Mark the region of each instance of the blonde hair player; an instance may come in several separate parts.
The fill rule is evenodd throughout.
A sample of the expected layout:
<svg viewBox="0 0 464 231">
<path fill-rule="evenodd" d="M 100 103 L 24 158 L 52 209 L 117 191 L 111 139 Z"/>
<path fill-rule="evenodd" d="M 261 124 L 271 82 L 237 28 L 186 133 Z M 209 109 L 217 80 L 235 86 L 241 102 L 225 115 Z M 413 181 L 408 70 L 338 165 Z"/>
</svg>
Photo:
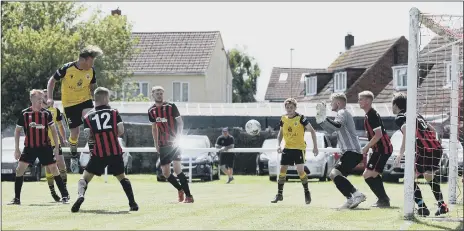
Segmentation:
<svg viewBox="0 0 464 231">
<path fill-rule="evenodd" d="M 94 64 L 95 59 L 103 54 L 102 50 L 96 46 L 88 46 L 81 50 L 80 52 L 78 60 L 65 64 L 59 69 L 50 78 L 47 85 L 48 95 L 47 104 L 52 107 L 54 103 L 53 96 L 56 81 L 61 81 L 61 97 L 64 110 L 70 131 L 69 143 L 71 150 L 71 171 L 77 164 L 78 160 L 77 146 L 79 134 L 79 128 L 82 124 L 82 117 L 94 107 L 92 100 L 94 91 L 97 86 Z"/>
<path fill-rule="evenodd" d="M 326 118 L 326 107 L 325 103 L 319 103 L 316 107 L 317 110 L 316 121 L 328 134 L 336 133 L 339 146 L 342 152 L 342 156 L 330 173 L 329 176 L 339 190 L 347 199 L 346 203 L 341 206 L 340 209 L 351 209 L 356 207 L 361 203 L 366 200 L 366 196 L 355 188 L 347 178 L 347 177 L 358 164 L 363 160 L 363 156 L 361 153 L 361 149 L 356 131 L 354 120 L 350 112 L 346 110 L 346 104 L 347 102 L 346 95 L 342 93 L 333 93 L 331 96 L 331 110 L 337 113 L 335 119 Z"/>
<path fill-rule="evenodd" d="M 374 99 L 374 94 L 369 91 L 364 91 L 358 94 L 358 101 L 360 108 L 364 110 L 366 114 L 365 113 L 364 127 L 368 137 L 369 143 L 362 148 L 362 154 L 367 154 L 368 150 L 371 148 L 373 152 L 367 163 L 366 169 L 363 174 L 365 181 L 369 186 L 374 194 L 377 196 L 378 200 L 372 207 L 390 207 L 390 200 L 386 193 L 381 175 L 385 166 L 393 151 L 393 148 L 389 137 L 384 127 L 381 117 L 377 111 L 371 106 Z"/>
<path fill-rule="evenodd" d="M 62 197 L 62 203 L 69 203 L 68 198 L 69 194 L 64 184 L 56 163 L 56 159 L 59 155 L 59 149 L 57 145 L 53 150 L 50 144 L 50 139 L 48 135 L 48 131 L 50 128 L 52 134 L 52 138 L 56 143 L 58 140 L 56 129 L 50 112 L 42 107 L 44 92 L 41 90 L 34 89 L 30 91 L 30 96 L 31 106 L 21 111 L 16 124 L 16 128 L 14 133 L 15 141 L 15 150 L 14 155 L 16 160 L 19 160 L 17 167 L 14 188 L 15 186 L 15 198 L 8 204 L 13 205 L 21 205 L 20 196 L 24 178 L 24 174 L 28 166 L 33 163 L 38 158 L 42 166 L 46 166 L 53 175 Z M 22 129 L 25 135 L 24 148 L 22 152 L 19 148 L 20 134 Z"/>
<path fill-rule="evenodd" d="M 278 192 L 274 199 L 270 203 L 276 203 L 283 200 L 283 189 L 286 178 L 287 169 L 289 165 L 295 165 L 303 186 L 304 191 L 305 203 L 310 205 L 311 201 L 311 196 L 308 187 L 308 178 L 304 168 L 306 149 L 306 143 L 304 139 L 305 129 L 307 129 L 311 134 L 313 145 L 313 152 L 315 156 L 318 155 L 317 139 L 315 131 L 305 116 L 296 112 L 297 106 L 297 100 L 290 98 L 285 100 L 284 104 L 287 113 L 281 117 L 280 124 L 280 129 L 278 135 L 278 143 L 277 152 L 282 153 L 280 173 L 278 180 Z M 282 138 L 286 142 L 283 151 L 281 148 Z"/>
</svg>

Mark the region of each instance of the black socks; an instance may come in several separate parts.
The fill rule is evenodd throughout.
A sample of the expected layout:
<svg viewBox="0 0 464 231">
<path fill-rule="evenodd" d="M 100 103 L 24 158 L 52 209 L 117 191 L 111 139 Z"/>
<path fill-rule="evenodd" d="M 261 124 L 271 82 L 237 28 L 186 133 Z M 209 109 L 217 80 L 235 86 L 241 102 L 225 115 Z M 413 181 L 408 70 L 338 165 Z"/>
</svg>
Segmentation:
<svg viewBox="0 0 464 231">
<path fill-rule="evenodd" d="M 121 180 L 120 183 L 122 185 L 124 192 L 125 192 L 130 204 L 136 203 L 135 202 L 134 196 L 131 184 L 129 180 L 130 179 L 125 178 Z"/>
<path fill-rule="evenodd" d="M 20 196 L 23 183 L 24 179 L 24 177 L 22 176 L 16 176 L 15 179 L 15 198 L 20 199 Z"/>
<path fill-rule="evenodd" d="M 354 187 L 350 182 L 350 181 L 343 176 L 339 175 L 337 175 L 333 180 L 338 190 L 347 198 L 351 198 L 352 197 L 351 193 L 352 195 L 353 190 L 356 191 Z"/>
<path fill-rule="evenodd" d="M 188 183 L 188 179 L 186 177 L 184 173 L 181 173 L 177 175 L 178 178 L 180 182 L 182 188 L 184 192 L 187 197 L 191 197 L 193 195 L 191 195 Z"/>
</svg>

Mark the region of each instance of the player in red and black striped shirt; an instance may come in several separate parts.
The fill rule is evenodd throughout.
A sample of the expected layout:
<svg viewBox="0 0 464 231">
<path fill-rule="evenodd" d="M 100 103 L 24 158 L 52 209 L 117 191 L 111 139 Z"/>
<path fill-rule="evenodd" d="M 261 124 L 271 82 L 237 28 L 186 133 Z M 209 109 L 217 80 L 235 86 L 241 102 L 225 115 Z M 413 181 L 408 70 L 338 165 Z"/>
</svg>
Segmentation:
<svg viewBox="0 0 464 231">
<path fill-rule="evenodd" d="M 120 182 L 124 190 L 129 201 L 130 211 L 138 211 L 138 206 L 135 201 L 133 192 L 130 181 L 125 177 L 124 168 L 123 153 L 120 145 L 118 139 L 124 132 L 124 128 L 122 120 L 117 110 L 110 107 L 109 102 L 110 93 L 108 89 L 103 87 L 98 87 L 94 92 L 95 104 L 95 108 L 89 111 L 83 118 L 85 136 L 88 138 L 89 146 L 93 143 L 93 148 L 91 151 L 91 157 L 84 171 L 82 178 L 78 183 L 78 198 L 72 207 L 71 212 L 78 212 L 84 200 L 84 195 L 89 183 L 94 175 L 101 176 L 104 172 L 105 168 L 108 167 L 108 173 L 113 174 Z"/>
<path fill-rule="evenodd" d="M 366 146 L 362 148 L 362 154 L 366 155 L 371 147 L 373 152 L 367 164 L 367 166 L 363 174 L 364 179 L 378 199 L 378 200 L 372 207 L 390 207 L 390 200 L 386 193 L 382 179 L 381 174 L 387 161 L 393 152 L 393 148 L 389 137 L 385 129 L 381 118 L 377 111 L 372 108 L 372 102 L 374 99 L 373 93 L 369 91 L 364 91 L 358 94 L 358 101 L 361 109 L 362 109 L 366 112 L 364 123 L 364 127 L 368 136 L 369 142 Z"/>
<path fill-rule="evenodd" d="M 178 109 L 174 103 L 169 103 L 164 101 L 164 89 L 160 86 L 156 86 L 152 88 L 152 97 L 154 98 L 155 104 L 148 109 L 148 113 L 149 121 L 152 122 L 152 133 L 154 140 L 155 146 L 159 154 L 161 168 L 164 175 L 167 179 L 178 191 L 178 202 L 193 203 L 194 201 L 189 188 L 188 181 L 185 175 L 182 171 L 181 160 L 181 150 L 176 142 L 181 134 L 183 129 L 183 121 L 178 110 Z M 180 184 L 171 172 L 170 167 L 171 162 L 173 162 L 173 168 L 180 182 Z M 184 193 L 186 197 L 184 199 Z"/>
<path fill-rule="evenodd" d="M 436 136 L 435 128 L 427 122 L 425 120 L 420 114 L 417 114 L 416 123 L 416 156 L 415 154 L 416 177 L 423 175 L 431 187 L 433 193 L 438 203 L 438 208 L 435 214 L 437 216 L 448 212 L 448 207 L 444 201 L 439 182 L 434 176 L 434 172 L 440 169 L 440 162 L 443 152 L 441 144 Z M 403 138 L 402 143 L 398 157 L 395 160 L 395 164 L 399 165 L 405 151 L 406 123 L 406 114 L 407 98 L 405 94 L 398 93 L 393 96 L 392 105 L 393 113 L 396 114 L 395 122 L 402 132 L 403 134 Z M 428 216 L 430 213 L 425 203 L 424 203 L 420 188 L 418 186 L 415 181 L 414 185 L 415 191 L 414 195 L 415 201 L 418 205 L 418 214 L 422 216 Z"/>
<path fill-rule="evenodd" d="M 38 158 L 41 164 L 45 166 L 53 175 L 62 197 L 62 202 L 67 204 L 69 195 L 56 164 L 56 158 L 59 154 L 59 149 L 57 145 L 54 150 L 52 149 L 48 133 L 50 128 L 55 144 L 58 140 L 57 132 L 52 117 L 51 112 L 43 108 L 42 105 L 44 95 L 43 91 L 34 89 L 30 93 L 31 106 L 23 110 L 19 116 L 17 122 L 17 126 L 15 130 L 15 159 L 19 161 L 16 171 L 15 186 L 15 197 L 10 204 L 20 205 L 20 197 L 23 181 L 23 176 L 28 166 L 34 163 L 37 158 Z M 19 143 L 21 130 L 24 130 L 25 136 L 24 147 L 22 155 L 19 147 Z"/>
</svg>

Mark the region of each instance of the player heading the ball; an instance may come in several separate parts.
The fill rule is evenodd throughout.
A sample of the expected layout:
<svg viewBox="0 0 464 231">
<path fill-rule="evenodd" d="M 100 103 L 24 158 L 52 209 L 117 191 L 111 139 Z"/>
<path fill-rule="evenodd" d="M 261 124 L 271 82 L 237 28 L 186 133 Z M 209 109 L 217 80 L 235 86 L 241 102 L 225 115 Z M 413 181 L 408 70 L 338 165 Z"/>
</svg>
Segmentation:
<svg viewBox="0 0 464 231">
<path fill-rule="evenodd" d="M 310 205 L 311 198 L 308 186 L 308 177 L 304 170 L 304 164 L 306 160 L 305 156 L 306 152 L 306 143 L 304 139 L 305 129 L 310 131 L 313 143 L 313 152 L 315 156 L 318 154 L 317 140 L 316 133 L 306 117 L 303 115 L 296 112 L 297 102 L 294 98 L 287 98 L 284 103 L 286 111 L 286 114 L 281 117 L 280 124 L 280 128 L 277 139 L 278 139 L 277 153 L 282 153 L 280 173 L 278 180 L 278 192 L 274 199 L 270 203 L 276 203 L 283 200 L 283 189 L 286 178 L 287 169 L 289 165 L 295 165 L 303 186 L 304 191 L 305 203 Z M 283 151 L 281 148 L 282 138 L 286 142 Z"/>
<path fill-rule="evenodd" d="M 71 150 L 71 170 L 73 170 L 73 166 L 76 166 L 78 157 L 77 148 L 78 139 L 80 131 L 78 126 L 82 125 L 82 117 L 90 110 L 94 107 L 92 100 L 94 91 L 97 86 L 94 64 L 94 60 L 103 54 L 103 52 L 98 46 L 87 46 L 80 51 L 79 58 L 77 61 L 70 62 L 65 64 L 55 72 L 53 76 L 49 79 L 47 87 L 48 95 L 47 104 L 50 106 L 54 106 L 53 95 L 56 81 L 61 81 L 61 97 L 65 115 L 67 118 L 70 131 L 69 143 Z"/>
</svg>

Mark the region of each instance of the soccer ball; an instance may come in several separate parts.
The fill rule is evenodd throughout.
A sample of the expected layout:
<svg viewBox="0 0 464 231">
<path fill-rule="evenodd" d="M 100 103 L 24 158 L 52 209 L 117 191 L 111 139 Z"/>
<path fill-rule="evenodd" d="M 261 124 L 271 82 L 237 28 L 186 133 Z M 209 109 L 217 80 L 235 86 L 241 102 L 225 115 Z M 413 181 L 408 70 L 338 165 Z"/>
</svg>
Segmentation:
<svg viewBox="0 0 464 231">
<path fill-rule="evenodd" d="M 245 128 L 246 132 L 250 135 L 255 136 L 259 134 L 261 130 L 261 125 L 257 120 L 251 119 L 253 120 L 250 120 L 246 123 Z"/>
</svg>

